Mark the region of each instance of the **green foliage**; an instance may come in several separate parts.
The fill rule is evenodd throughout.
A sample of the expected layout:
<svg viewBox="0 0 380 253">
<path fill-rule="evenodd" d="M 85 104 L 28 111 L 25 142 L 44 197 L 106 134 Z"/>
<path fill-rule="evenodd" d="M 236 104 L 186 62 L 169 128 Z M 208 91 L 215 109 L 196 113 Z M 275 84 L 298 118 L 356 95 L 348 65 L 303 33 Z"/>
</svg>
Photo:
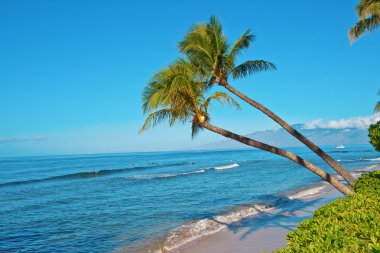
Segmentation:
<svg viewBox="0 0 380 253">
<path fill-rule="evenodd" d="M 356 24 L 356 25 L 349 30 L 349 35 L 351 43 L 356 40 L 366 32 L 372 32 L 378 29 L 380 22 L 380 0 L 361 0 L 356 8 L 356 12 L 360 20 Z"/>
<path fill-rule="evenodd" d="M 240 64 L 235 63 L 244 50 L 248 49 L 255 37 L 249 29 L 237 39 L 235 43 L 230 44 L 225 36 L 221 22 L 213 15 L 208 23 L 195 24 L 186 35 L 182 41 L 178 44 L 182 58 L 155 74 L 147 84 L 142 95 L 142 106 L 144 113 L 149 115 L 139 132 L 143 132 L 150 128 L 155 126 L 164 121 L 168 122 L 170 126 L 177 122 L 185 123 L 192 122 L 192 136 L 194 137 L 202 128 L 199 123 L 201 120 L 207 122 L 210 118 L 208 113 L 208 109 L 211 101 L 216 101 L 222 104 L 229 104 L 239 109 L 239 104 L 227 94 L 223 92 L 217 92 L 206 98 L 206 94 L 213 85 L 227 80 L 228 76 L 235 78 L 240 78 L 260 72 L 276 69 L 275 65 L 269 62 L 262 60 L 254 60 L 246 61 Z"/>
<path fill-rule="evenodd" d="M 238 57 L 247 49 L 249 48 L 255 37 L 250 30 L 248 30 L 236 40 L 233 44 L 229 42 L 223 31 L 223 27 L 220 21 L 213 15 L 208 23 L 201 23 L 196 25 L 191 28 L 182 41 L 178 43 L 180 51 L 188 59 L 194 64 L 200 67 L 204 72 L 209 74 L 210 78 L 209 86 L 218 83 L 223 79 L 226 80 L 230 76 L 235 79 L 237 78 L 241 78 L 264 71 L 275 70 L 276 68 L 274 64 L 263 60 L 250 60 L 240 64 L 237 64 Z"/>
<path fill-rule="evenodd" d="M 202 128 L 200 124 L 200 119 L 206 122 L 210 119 L 208 112 L 211 102 L 216 101 L 222 104 L 228 104 L 240 109 L 239 105 L 234 99 L 224 92 L 216 92 L 207 98 L 203 97 L 207 88 L 207 83 L 208 77 L 205 77 L 203 72 L 193 64 L 185 60 L 181 59 L 168 66 L 169 67 L 155 74 L 144 89 L 142 97 L 143 102 L 142 106 L 145 114 L 149 114 L 140 130 L 140 133 L 165 121 L 171 126 L 176 122 L 185 123 L 192 122 L 192 137 L 196 136 Z"/>
<path fill-rule="evenodd" d="M 369 134 L 370 142 L 374 148 L 378 151 L 380 151 L 380 121 L 379 121 L 375 124 L 370 125 L 369 129 Z"/>
<path fill-rule="evenodd" d="M 354 191 L 357 193 L 371 193 L 376 194 L 380 193 L 380 171 L 373 171 L 375 172 L 367 173 L 363 174 L 360 178 L 355 184 L 354 187 Z"/>
<path fill-rule="evenodd" d="M 356 193 L 355 195 L 350 195 L 345 199 L 339 199 L 316 210 L 312 218 L 302 221 L 296 230 L 287 234 L 287 247 L 278 251 L 278 253 L 303 252 L 318 252 L 356 253 L 367 252 L 371 253 L 380 252 L 380 170 L 362 175 L 355 185 L 354 189 Z"/>
</svg>

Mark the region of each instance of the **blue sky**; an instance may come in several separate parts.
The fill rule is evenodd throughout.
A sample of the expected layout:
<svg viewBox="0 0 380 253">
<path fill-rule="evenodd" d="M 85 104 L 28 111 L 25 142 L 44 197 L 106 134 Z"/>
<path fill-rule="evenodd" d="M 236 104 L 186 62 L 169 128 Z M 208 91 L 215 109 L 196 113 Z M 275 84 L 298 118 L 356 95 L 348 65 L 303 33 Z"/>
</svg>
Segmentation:
<svg viewBox="0 0 380 253">
<path fill-rule="evenodd" d="M 0 24 L 2 28 L 0 44 L 0 82 L 1 88 L 0 111 L 0 156 L 167 150 L 187 148 L 220 139 L 216 134 L 203 132 L 195 140 L 191 140 L 189 126 L 176 126 L 169 129 L 165 124 L 142 135 L 136 134 L 144 119 L 141 109 L 141 92 L 145 84 L 153 74 L 177 58 L 177 43 L 193 23 L 206 22 L 211 15 L 217 15 L 223 23 L 226 34 L 232 41 L 250 27 L 258 38 L 242 59 L 264 59 L 277 64 L 278 71 L 265 73 L 232 83 L 239 89 L 270 108 L 290 123 L 306 123 L 320 118 L 326 121 L 371 115 L 380 85 L 378 70 L 380 32 L 365 36 L 350 47 L 346 32 L 357 20 L 354 9 L 358 1 L 348 0 L 329 1 L 325 0 L 297 1 L 270 0 L 266 1 L 145 1 L 132 3 L 126 1 L 29 1 L 5 0 L 0 2 Z M 213 111 L 213 123 L 242 134 L 259 130 L 278 128 L 275 124 L 261 114 L 242 104 L 242 111 L 235 111 L 229 108 L 215 107 Z"/>
</svg>

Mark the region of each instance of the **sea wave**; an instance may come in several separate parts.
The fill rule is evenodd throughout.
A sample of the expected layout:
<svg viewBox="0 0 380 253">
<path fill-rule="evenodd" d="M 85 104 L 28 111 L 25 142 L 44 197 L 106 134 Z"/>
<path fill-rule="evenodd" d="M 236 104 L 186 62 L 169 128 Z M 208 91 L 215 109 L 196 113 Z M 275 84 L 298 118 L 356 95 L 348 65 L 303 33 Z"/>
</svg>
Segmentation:
<svg viewBox="0 0 380 253">
<path fill-rule="evenodd" d="M 176 177 L 185 176 L 195 174 L 203 173 L 207 170 L 213 169 L 214 170 L 225 170 L 234 168 L 239 166 L 239 164 L 235 163 L 233 164 L 221 166 L 209 167 L 201 169 L 194 171 L 178 173 L 157 174 L 147 174 L 139 175 L 127 176 L 126 178 L 130 179 L 130 178 L 134 179 L 143 180 L 160 179 L 164 179 Z"/>
<path fill-rule="evenodd" d="M 125 168 L 106 170 L 98 170 L 82 172 L 60 175 L 50 177 L 33 179 L 21 181 L 13 181 L 0 184 L 0 187 L 3 187 L 19 185 L 36 183 L 48 181 L 70 180 L 79 179 L 85 179 L 109 175 L 114 174 L 127 172 L 136 170 L 151 169 L 151 168 L 164 167 L 176 166 L 185 165 L 184 163 L 175 163 L 173 164 L 160 164 L 152 165 L 144 167 L 135 167 Z"/>
<path fill-rule="evenodd" d="M 184 176 L 193 174 L 204 173 L 205 171 L 205 169 L 202 169 L 194 171 L 180 173 L 176 174 L 159 174 L 141 175 L 135 175 L 127 177 L 127 178 L 140 179 L 144 180 L 151 179 L 160 179 L 176 177 L 180 176 Z"/>
<path fill-rule="evenodd" d="M 360 172 L 368 172 L 376 170 L 379 170 L 380 169 L 380 165 L 378 164 L 373 164 L 375 165 L 371 165 L 363 168 L 357 169 L 356 169 L 353 171 Z"/>
<path fill-rule="evenodd" d="M 370 172 L 375 170 L 379 170 L 380 168 L 380 166 L 377 164 L 369 166 L 363 168 L 357 169 L 350 171 L 350 174 L 356 179 L 358 178 L 364 173 Z M 338 175 L 334 175 L 335 178 L 341 181 L 344 181 L 344 178 L 340 175 L 336 174 Z"/>
<path fill-rule="evenodd" d="M 338 162 L 354 162 L 359 161 L 361 160 L 347 159 L 337 159 Z"/>
<path fill-rule="evenodd" d="M 359 160 L 366 161 L 380 161 L 380 158 L 371 158 L 367 159 L 361 159 Z"/>
<path fill-rule="evenodd" d="M 294 193 L 292 193 L 286 196 L 287 198 L 292 200 L 297 199 L 301 199 L 299 200 L 306 199 L 307 199 L 318 196 L 322 193 L 322 191 L 326 189 L 328 187 L 325 185 L 320 185 L 316 186 L 305 189 L 300 190 Z"/>
<path fill-rule="evenodd" d="M 361 158 L 357 159 L 339 159 L 336 161 L 341 162 L 353 162 L 368 161 L 380 161 L 380 158 Z"/>
<path fill-rule="evenodd" d="M 224 170 L 231 169 L 237 167 L 241 166 L 240 165 L 236 163 L 232 164 L 223 166 L 212 167 L 212 169 L 217 170 Z"/>
<path fill-rule="evenodd" d="M 162 245 L 162 252 L 167 252 L 182 246 L 188 243 L 208 235 L 213 234 L 217 232 L 231 224 L 239 221 L 245 218 L 256 215 L 267 210 L 273 208 L 264 204 L 255 204 L 253 205 L 245 206 L 241 206 L 237 208 L 233 212 L 222 215 L 216 216 L 212 218 L 193 221 L 184 224 L 171 231 L 166 238 Z"/>
</svg>

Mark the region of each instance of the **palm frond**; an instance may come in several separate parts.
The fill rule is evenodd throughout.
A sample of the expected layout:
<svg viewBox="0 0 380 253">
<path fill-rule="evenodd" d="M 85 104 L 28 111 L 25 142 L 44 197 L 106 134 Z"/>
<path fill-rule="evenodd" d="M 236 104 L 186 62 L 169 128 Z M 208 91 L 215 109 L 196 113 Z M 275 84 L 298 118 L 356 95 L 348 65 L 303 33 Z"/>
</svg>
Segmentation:
<svg viewBox="0 0 380 253">
<path fill-rule="evenodd" d="M 232 70 L 232 74 L 233 78 L 239 78 L 246 77 L 246 76 L 260 72 L 272 70 L 276 70 L 276 66 L 274 64 L 267 61 L 261 60 L 255 60 L 253 61 L 247 61 L 239 65 L 235 68 Z"/>
<path fill-rule="evenodd" d="M 221 23 L 217 18 L 216 16 L 212 16 L 210 19 L 209 23 L 207 25 L 208 30 L 207 30 L 210 37 L 211 44 L 211 48 L 213 48 L 215 53 L 217 54 L 220 53 L 223 47 L 224 42 L 223 33 L 223 28 Z"/>
<path fill-rule="evenodd" d="M 149 83 L 148 83 L 143 92 L 143 108 L 145 112 L 155 111 L 148 116 L 144 124 L 140 129 L 140 133 L 159 124 L 160 122 L 167 121 L 170 126 L 177 122 L 186 123 L 195 115 L 198 113 L 200 103 L 203 99 L 208 80 L 208 77 L 203 75 L 198 66 L 194 65 L 190 62 L 183 59 L 179 59 L 173 63 L 166 69 L 156 74 Z"/>
<path fill-rule="evenodd" d="M 349 34 L 350 42 L 352 43 L 359 38 L 366 32 L 372 32 L 378 29 L 378 28 L 380 24 L 380 16 L 376 15 L 374 15 L 366 19 L 360 21 L 356 23 L 356 25 L 349 30 Z"/>
<path fill-rule="evenodd" d="M 223 92 L 216 92 L 210 96 L 203 102 L 201 106 L 201 110 L 207 113 L 208 109 L 209 106 L 213 99 L 217 101 L 222 105 L 228 104 L 231 105 L 237 109 L 240 109 L 240 105 L 230 96 L 227 93 Z"/>
<path fill-rule="evenodd" d="M 163 69 L 165 70 L 160 71 L 154 75 L 147 85 L 143 90 L 142 97 L 142 106 L 144 114 L 156 109 L 162 105 L 163 103 L 163 99 L 165 91 L 165 87 L 164 85 L 167 81 L 167 77 L 168 79 L 169 75 L 168 69 Z"/>
<path fill-rule="evenodd" d="M 219 75 L 218 74 L 223 67 L 225 58 L 227 57 L 229 46 L 227 39 L 224 34 L 223 31 L 223 27 L 221 23 L 217 18 L 216 16 L 212 16 L 210 19 L 209 23 L 207 25 L 207 32 L 209 39 L 210 42 L 208 46 L 208 50 L 213 57 L 213 63 L 212 70 L 215 75 Z"/>
<path fill-rule="evenodd" d="M 139 133 L 141 133 L 149 129 L 149 128 L 157 126 L 160 123 L 165 120 L 169 120 L 170 124 L 173 124 L 173 112 L 170 108 L 166 108 L 154 112 L 149 115 L 145 121 L 142 127 L 140 128 Z"/>
<path fill-rule="evenodd" d="M 380 101 L 378 102 L 377 103 L 375 107 L 374 110 L 375 114 L 376 113 L 380 112 Z"/>
<path fill-rule="evenodd" d="M 199 24 L 192 27 L 188 33 L 186 34 L 184 39 L 178 43 L 179 48 L 180 52 L 184 53 L 188 58 L 202 65 L 204 69 L 210 70 L 213 65 L 214 59 L 209 47 L 211 43 L 211 39 L 208 33 L 208 28 L 206 24 Z"/>
<path fill-rule="evenodd" d="M 234 60 L 237 56 L 241 54 L 242 50 L 245 49 L 249 48 L 251 42 L 255 39 L 255 35 L 251 33 L 250 29 L 248 29 L 235 43 L 232 47 L 230 51 L 228 56 L 229 58 Z"/>
<path fill-rule="evenodd" d="M 378 0 L 361 0 L 361 1 L 356 8 L 356 11 L 360 19 L 363 20 L 370 16 L 375 15 L 380 15 L 380 1 Z"/>
<path fill-rule="evenodd" d="M 203 128 L 197 123 L 196 119 L 193 119 L 192 121 L 191 132 L 192 138 L 195 138 L 202 129 L 203 131 Z"/>
</svg>

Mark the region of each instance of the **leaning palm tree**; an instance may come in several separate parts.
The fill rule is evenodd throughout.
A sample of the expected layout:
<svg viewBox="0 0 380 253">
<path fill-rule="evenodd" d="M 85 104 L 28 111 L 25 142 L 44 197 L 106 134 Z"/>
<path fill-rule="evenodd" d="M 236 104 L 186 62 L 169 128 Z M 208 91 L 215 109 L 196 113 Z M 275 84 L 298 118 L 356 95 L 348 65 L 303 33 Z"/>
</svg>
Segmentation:
<svg viewBox="0 0 380 253">
<path fill-rule="evenodd" d="M 207 81 L 194 65 L 185 61 L 181 60 L 171 65 L 166 69 L 159 72 L 155 75 L 145 88 L 143 92 L 143 109 L 145 113 L 150 113 L 147 118 L 140 131 L 141 132 L 155 126 L 163 121 L 167 121 L 171 127 L 176 122 L 186 123 L 191 121 L 193 138 L 200 130 L 205 129 L 250 146 L 282 156 L 306 168 L 319 176 L 328 182 L 345 195 L 354 193 L 351 188 L 344 185 L 335 178 L 316 166 L 304 159 L 290 152 L 234 133 L 210 124 L 210 116 L 208 110 L 211 102 L 215 100 L 222 104 L 230 104 L 238 108 L 239 104 L 227 94 L 223 92 L 216 92 L 207 98 L 203 97 L 207 88 Z"/>
<path fill-rule="evenodd" d="M 375 114 L 376 113 L 380 112 L 380 102 L 379 100 L 376 104 L 376 105 L 374 109 Z M 379 90 L 378 95 L 380 95 L 380 91 Z"/>
<path fill-rule="evenodd" d="M 258 102 L 245 95 L 230 85 L 228 81 L 230 77 L 233 79 L 241 78 L 258 72 L 276 69 L 275 65 L 269 62 L 262 60 L 252 60 L 246 61 L 237 65 L 237 59 L 244 49 L 248 49 L 255 36 L 248 29 L 231 47 L 223 31 L 222 26 L 216 17 L 211 17 L 210 22 L 206 24 L 200 24 L 193 26 L 185 36 L 184 40 L 179 43 L 179 48 L 192 63 L 210 75 L 208 86 L 216 84 L 225 88 L 252 106 L 261 111 L 276 122 L 288 132 L 308 147 L 325 161 L 352 186 L 355 182 L 354 177 L 329 155 L 307 138 L 270 110 Z"/>
<path fill-rule="evenodd" d="M 350 42 L 352 43 L 360 37 L 366 32 L 372 32 L 378 29 L 380 22 L 380 0 L 361 0 L 359 4 L 358 4 L 356 8 L 356 12 L 360 20 L 349 30 L 349 34 Z"/>
<path fill-rule="evenodd" d="M 379 100 L 376 104 L 375 108 L 374 109 L 375 114 L 376 113 L 380 112 L 380 102 Z"/>
</svg>

